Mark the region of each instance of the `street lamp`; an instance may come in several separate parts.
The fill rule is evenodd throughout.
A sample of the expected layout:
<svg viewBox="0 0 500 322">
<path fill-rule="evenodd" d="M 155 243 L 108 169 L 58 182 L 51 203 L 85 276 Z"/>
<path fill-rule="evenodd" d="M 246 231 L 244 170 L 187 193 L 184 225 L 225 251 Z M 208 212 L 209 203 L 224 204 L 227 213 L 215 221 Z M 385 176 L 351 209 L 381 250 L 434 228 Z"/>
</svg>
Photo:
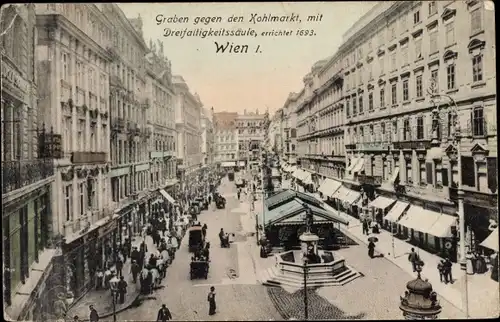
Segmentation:
<svg viewBox="0 0 500 322">
<path fill-rule="evenodd" d="M 118 286 L 119 280 L 115 275 L 110 281 L 110 286 L 112 298 L 113 312 L 113 321 L 115 322 L 117 321 L 116 312 L 116 299 L 118 292 Z"/>
<path fill-rule="evenodd" d="M 307 263 L 308 265 L 308 261 L 307 257 L 304 256 L 303 259 L 303 273 L 304 293 L 304 319 L 307 320 L 308 320 L 308 294 L 307 285 L 308 273 L 309 269 Z"/>
<path fill-rule="evenodd" d="M 448 99 L 449 103 L 445 105 L 450 108 L 451 112 L 453 131 L 453 146 L 456 151 L 457 158 L 458 182 L 457 187 L 458 209 L 459 230 L 460 246 L 459 250 L 460 254 L 459 253 L 460 266 L 463 271 L 465 271 L 467 263 L 465 245 L 465 224 L 464 201 L 464 192 L 462 182 L 461 147 L 460 143 L 461 137 L 461 133 L 458 109 L 458 107 L 454 99 L 449 95 L 437 93 L 436 79 L 432 78 L 431 81 L 430 87 L 427 91 L 431 98 L 431 103 L 433 104 L 434 108 L 433 114 L 438 117 L 441 108 L 441 104 L 436 104 L 435 98 L 440 99 L 443 97 Z M 466 318 L 469 318 L 468 299 L 468 274 L 465 272 L 464 277 L 465 275 L 464 306 Z M 433 125 L 433 135 L 434 133 L 434 123 Z"/>
<path fill-rule="evenodd" d="M 422 269 L 421 265 L 424 263 L 416 264 L 417 278 L 407 283 L 407 289 L 404 295 L 400 297 L 400 303 L 399 307 L 402 312 L 406 320 L 436 320 L 442 309 L 438 300 L 437 299 L 437 293 L 433 291 L 432 285 L 426 280 L 422 280 L 420 273 Z"/>
</svg>

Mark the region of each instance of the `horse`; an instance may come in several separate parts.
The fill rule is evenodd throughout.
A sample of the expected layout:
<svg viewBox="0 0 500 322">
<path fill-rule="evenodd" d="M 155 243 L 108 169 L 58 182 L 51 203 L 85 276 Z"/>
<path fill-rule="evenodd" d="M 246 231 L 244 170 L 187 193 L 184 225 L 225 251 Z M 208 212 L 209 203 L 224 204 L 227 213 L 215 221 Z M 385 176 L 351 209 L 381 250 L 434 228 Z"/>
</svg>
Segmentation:
<svg viewBox="0 0 500 322">
<path fill-rule="evenodd" d="M 162 258 L 160 258 L 157 262 L 157 266 L 160 276 L 160 281 L 165 277 L 166 273 L 166 261 Z"/>
<path fill-rule="evenodd" d="M 165 261 L 165 264 L 170 264 L 171 262 L 171 258 L 169 254 L 168 250 L 163 250 L 161 253 L 160 257 Z"/>
<path fill-rule="evenodd" d="M 150 272 L 152 276 L 152 289 L 155 289 L 159 287 L 161 283 L 161 277 L 158 268 L 155 267 L 150 269 Z"/>
</svg>

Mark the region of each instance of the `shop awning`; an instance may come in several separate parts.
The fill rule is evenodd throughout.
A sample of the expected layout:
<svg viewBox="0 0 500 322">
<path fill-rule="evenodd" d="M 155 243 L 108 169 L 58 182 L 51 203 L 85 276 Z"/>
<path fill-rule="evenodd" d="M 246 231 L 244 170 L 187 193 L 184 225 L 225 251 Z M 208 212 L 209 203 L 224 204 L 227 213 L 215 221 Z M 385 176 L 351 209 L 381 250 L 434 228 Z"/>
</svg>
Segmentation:
<svg viewBox="0 0 500 322">
<path fill-rule="evenodd" d="M 496 228 L 480 245 L 486 248 L 493 250 L 497 252 L 499 251 L 499 239 L 498 228 Z"/>
<path fill-rule="evenodd" d="M 437 221 L 433 225 L 428 233 L 429 234 L 439 238 L 452 237 L 451 228 L 451 227 L 456 225 L 457 223 L 457 218 L 453 216 L 442 214 Z"/>
<path fill-rule="evenodd" d="M 396 202 L 396 200 L 382 196 L 378 196 L 377 198 L 369 203 L 369 206 L 380 209 L 384 210 L 391 205 Z"/>
<path fill-rule="evenodd" d="M 287 172 L 290 173 L 292 173 L 292 176 L 293 174 L 297 169 L 297 167 L 295 166 L 291 166 L 287 168 Z"/>
<path fill-rule="evenodd" d="M 334 197 L 340 199 L 340 200 L 349 204 L 352 204 L 359 200 L 361 196 L 360 192 L 355 191 L 347 188 L 343 186 L 341 186 L 334 195 Z"/>
<path fill-rule="evenodd" d="M 222 162 L 221 165 L 223 167 L 232 167 L 236 166 L 236 162 L 232 161 L 225 161 L 227 162 Z"/>
<path fill-rule="evenodd" d="M 175 199 L 167 192 L 163 189 L 161 189 L 160 192 L 164 198 L 168 201 L 173 204 L 175 203 Z"/>
<path fill-rule="evenodd" d="M 409 205 L 410 204 L 401 201 L 397 201 L 396 204 L 395 204 L 384 218 L 386 220 L 393 222 L 397 222 L 403 213 Z"/>
<path fill-rule="evenodd" d="M 399 174 L 399 167 L 395 167 L 390 179 L 390 181 L 393 185 L 396 180 Z"/>
<path fill-rule="evenodd" d="M 348 172 L 353 171 L 351 170 L 355 167 L 359 160 L 359 158 L 353 158 L 350 165 L 349 166 L 346 170 L 346 172 Z"/>
<path fill-rule="evenodd" d="M 342 185 L 343 184 L 339 181 L 327 178 L 323 182 L 318 189 L 325 197 L 331 197 Z"/>
<path fill-rule="evenodd" d="M 311 179 L 312 173 L 308 172 L 309 171 L 304 171 L 305 173 L 301 180 L 302 181 L 304 182 L 302 183 L 309 184 L 313 184 L 312 177 Z"/>
<path fill-rule="evenodd" d="M 364 160 L 365 162 L 364 158 L 360 158 L 355 166 L 353 167 L 352 172 L 353 173 L 358 173 L 362 171 L 364 167 Z"/>
<path fill-rule="evenodd" d="M 239 161 L 239 166 L 242 166 L 240 167 L 245 166 L 245 161 Z"/>
<path fill-rule="evenodd" d="M 295 169 L 293 173 L 292 174 L 293 177 L 300 180 L 300 176 L 302 175 L 302 170 L 300 169 Z"/>
<path fill-rule="evenodd" d="M 403 219 L 399 221 L 399 224 L 403 226 L 420 232 L 427 233 L 429 232 L 431 228 L 437 221 L 442 214 L 429 210 L 425 209 L 421 207 L 411 205 L 406 215 Z"/>
</svg>

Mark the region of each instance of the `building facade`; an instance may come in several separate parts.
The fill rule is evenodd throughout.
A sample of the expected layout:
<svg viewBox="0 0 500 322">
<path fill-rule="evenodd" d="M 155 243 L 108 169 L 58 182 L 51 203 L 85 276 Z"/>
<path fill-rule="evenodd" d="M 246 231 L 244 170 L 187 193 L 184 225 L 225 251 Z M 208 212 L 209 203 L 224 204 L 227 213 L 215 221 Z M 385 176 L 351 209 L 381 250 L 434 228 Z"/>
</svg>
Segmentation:
<svg viewBox="0 0 500 322">
<path fill-rule="evenodd" d="M 274 114 L 270 121 L 268 132 L 267 141 L 264 143 L 266 150 L 271 151 L 277 155 L 281 155 L 282 151 L 283 144 L 282 137 L 282 128 L 281 128 L 283 116 L 283 109 L 278 109 Z"/>
<path fill-rule="evenodd" d="M 201 124 L 201 118 L 203 105 L 197 93 L 192 94 L 185 80 L 181 76 L 175 75 L 173 78 L 175 93 L 175 114 L 177 137 L 177 155 L 178 165 L 182 173 L 181 177 L 184 179 L 195 175 L 201 167 L 202 163 Z"/>
<path fill-rule="evenodd" d="M 297 164 L 297 153 L 299 149 L 299 144 L 297 140 L 297 109 L 299 101 L 303 95 L 303 90 L 300 94 L 294 93 L 290 93 L 282 109 L 282 115 L 280 129 L 281 127 L 283 146 L 282 152 L 279 158 L 285 163 L 291 165 Z"/>
<path fill-rule="evenodd" d="M 259 165 L 260 155 L 259 151 L 263 147 L 266 131 L 264 127 L 264 121 L 266 117 L 266 113 L 260 115 L 257 109 L 255 113 L 244 110 L 243 114 L 238 114 L 236 120 L 236 124 L 238 136 L 238 157 L 237 166 L 240 167 L 249 168 L 254 165 Z"/>
<path fill-rule="evenodd" d="M 218 112 L 214 114 L 215 138 L 215 148 L 216 154 L 215 161 L 225 168 L 233 168 L 237 166 L 238 146 L 238 136 L 237 123 L 238 114 L 231 112 Z"/>
<path fill-rule="evenodd" d="M 110 131 L 109 74 L 112 58 L 107 50 L 112 40 L 112 26 L 97 6 L 89 4 L 36 4 L 36 22 L 38 31 L 37 54 L 40 121 L 52 125 L 51 129 L 59 138 L 53 136 L 51 142 L 55 164 L 55 175 L 51 204 L 53 214 L 52 233 L 56 236 L 62 238 L 61 246 L 63 254 L 54 265 L 57 269 L 56 273 L 63 278 L 59 279 L 60 288 L 56 292 L 63 292 L 68 297 L 74 297 L 84 293 L 89 286 L 100 259 L 95 248 L 79 247 L 91 240 L 95 241 L 94 236 L 89 233 L 107 219 L 105 211 L 110 205 L 108 195 L 109 187 Z"/>
<path fill-rule="evenodd" d="M 343 44 L 328 62 L 319 62 L 305 80 L 305 102 L 297 108 L 299 147 L 302 164 L 303 154 L 321 154 L 320 158 L 346 153 L 346 165 L 344 174 L 338 173 L 345 187 L 357 193 L 361 198 L 349 198 L 362 210 L 380 195 L 411 206 L 401 208 L 396 217 L 398 234 L 433 252 L 456 259 L 458 243 L 457 233 L 458 189 L 460 184 L 464 191 L 465 222 L 467 226 L 466 247 L 475 248 L 490 232 L 488 226 L 498 222 L 497 201 L 496 75 L 495 64 L 494 11 L 480 1 L 399 1 L 380 3 L 358 21 L 344 36 Z M 328 102 L 321 103 L 321 93 L 329 85 L 333 93 L 325 95 Z M 446 222 L 442 231 L 437 232 L 432 222 Z M 381 223 L 384 210 L 380 207 L 381 212 L 370 214 Z M 310 162 L 301 167 L 309 168 Z"/>
<path fill-rule="evenodd" d="M 173 186 L 177 181 L 176 141 L 177 137 L 175 121 L 175 110 L 174 106 L 175 96 L 171 71 L 171 63 L 164 55 L 163 43 L 158 42 L 158 47 L 150 40 L 149 50 L 151 51 L 146 55 L 146 68 L 147 72 L 146 83 L 146 88 L 147 98 L 144 104 L 148 104 L 147 121 L 147 131 L 152 134 L 149 139 L 148 146 L 150 157 L 150 189 L 164 189 L 171 190 Z"/>
<path fill-rule="evenodd" d="M 203 109 L 202 112 L 201 126 L 202 130 L 202 143 L 203 165 L 205 167 L 209 167 L 213 166 L 215 157 L 215 134 L 213 122 L 213 116 L 214 112 L 213 107 L 208 111 L 207 109 Z"/>
<path fill-rule="evenodd" d="M 54 254 L 51 230 L 52 213 L 50 196 L 54 178 L 53 160 L 48 149 L 44 149 L 43 142 L 53 134 L 50 130 L 49 122 L 44 125 L 44 119 L 40 115 L 37 101 L 40 96 L 37 88 L 36 45 L 38 37 L 34 4 L 12 5 L 2 7 L 1 15 L 2 35 L 0 40 L 2 77 L 1 95 L 2 131 L 2 186 L 3 276 L 3 294 L 5 313 L 13 319 L 31 319 L 39 310 L 34 303 L 35 298 L 46 295 L 42 291 L 46 283 L 46 275 L 38 273 L 38 269 L 45 270 L 50 263 Z"/>
</svg>

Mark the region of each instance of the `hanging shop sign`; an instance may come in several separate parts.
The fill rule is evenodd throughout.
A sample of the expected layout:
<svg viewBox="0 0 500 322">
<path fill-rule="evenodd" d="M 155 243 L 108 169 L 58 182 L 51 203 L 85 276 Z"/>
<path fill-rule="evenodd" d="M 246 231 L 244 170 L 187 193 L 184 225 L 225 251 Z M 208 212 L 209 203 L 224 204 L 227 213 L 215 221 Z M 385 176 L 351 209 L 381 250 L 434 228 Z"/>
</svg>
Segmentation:
<svg viewBox="0 0 500 322">
<path fill-rule="evenodd" d="M 98 236 L 101 237 L 108 235 L 111 232 L 117 228 L 117 222 L 113 220 L 100 227 L 99 228 L 99 232 Z"/>
</svg>

